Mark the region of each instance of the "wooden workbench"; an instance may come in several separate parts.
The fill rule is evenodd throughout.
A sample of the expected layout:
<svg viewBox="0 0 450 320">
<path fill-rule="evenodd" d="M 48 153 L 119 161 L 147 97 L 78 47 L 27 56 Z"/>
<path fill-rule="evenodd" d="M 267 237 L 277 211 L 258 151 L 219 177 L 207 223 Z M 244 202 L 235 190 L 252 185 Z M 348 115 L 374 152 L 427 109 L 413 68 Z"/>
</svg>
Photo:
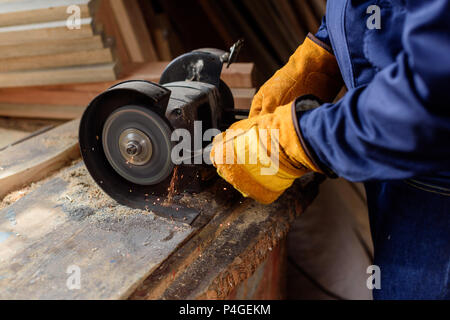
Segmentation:
<svg viewBox="0 0 450 320">
<path fill-rule="evenodd" d="M 285 239 L 291 222 L 315 197 L 321 178 L 315 175 L 309 175 L 300 180 L 274 204 L 267 206 L 243 198 L 221 179 L 208 189 L 198 195 L 185 195 L 183 200 L 186 205 L 197 208 L 201 214 L 190 224 L 168 220 L 150 212 L 130 209 L 119 205 L 103 193 L 92 180 L 79 157 L 77 138 L 77 119 L 0 152 L 0 204 L 0 299 L 205 299 L 258 298 L 275 299 L 283 297 L 285 250 Z M 79 289 L 72 281 L 79 270 Z"/>
</svg>

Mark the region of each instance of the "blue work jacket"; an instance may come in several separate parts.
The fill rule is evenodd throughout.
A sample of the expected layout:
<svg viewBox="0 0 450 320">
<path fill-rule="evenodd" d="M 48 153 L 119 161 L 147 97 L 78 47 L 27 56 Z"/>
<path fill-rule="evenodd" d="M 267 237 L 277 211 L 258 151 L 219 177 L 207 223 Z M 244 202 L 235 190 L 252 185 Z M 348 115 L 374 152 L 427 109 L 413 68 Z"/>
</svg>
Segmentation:
<svg viewBox="0 0 450 320">
<path fill-rule="evenodd" d="M 450 188 L 450 0 L 380 0 L 376 1 L 352 0 L 328 0 L 327 13 L 316 37 L 332 46 L 345 83 L 349 91 L 339 102 L 325 105 L 315 110 L 304 113 L 299 120 L 303 137 L 320 162 L 340 176 L 352 181 L 393 180 L 414 178 L 427 184 L 431 183 L 438 187 Z M 367 13 L 368 6 L 376 4 L 381 10 L 381 29 L 369 29 L 366 22 L 372 15 Z"/>
<path fill-rule="evenodd" d="M 374 263 L 381 269 L 381 287 L 373 290 L 374 299 L 450 299 L 450 0 L 328 0 L 326 17 L 316 37 L 332 46 L 348 91 L 341 100 L 299 114 L 299 125 L 303 139 L 314 158 L 337 174 L 350 180 L 365 182 L 374 250 Z M 367 9 L 372 5 L 380 7 L 380 29 L 368 27 L 367 20 L 373 12 Z"/>
</svg>

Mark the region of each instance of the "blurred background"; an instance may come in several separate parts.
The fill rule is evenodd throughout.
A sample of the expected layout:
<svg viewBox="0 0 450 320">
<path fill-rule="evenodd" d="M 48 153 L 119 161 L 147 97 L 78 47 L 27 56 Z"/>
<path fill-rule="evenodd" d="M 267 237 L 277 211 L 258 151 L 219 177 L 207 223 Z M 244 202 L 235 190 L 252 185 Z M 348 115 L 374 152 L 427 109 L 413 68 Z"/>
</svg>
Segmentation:
<svg viewBox="0 0 450 320">
<path fill-rule="evenodd" d="M 301 44 L 307 33 L 316 31 L 325 12 L 326 0 L 186 0 L 182 1 L 170 0 L 130 0 L 126 1 L 110 0 L 62 0 L 58 1 L 40 0 L 35 1 L 11 0 L 0 0 L 0 45 L 8 45 L 0 54 L 0 58 L 53 54 L 67 52 L 86 52 L 100 49 L 99 38 L 103 40 L 103 46 L 112 48 L 113 58 L 105 52 L 96 53 L 98 59 L 84 59 L 85 64 L 103 63 L 117 61 L 125 70 L 128 64 L 157 61 L 168 61 L 185 52 L 204 47 L 228 48 L 239 39 L 244 38 L 246 43 L 240 57 L 240 61 L 254 62 L 256 66 L 256 80 L 259 85 L 285 63 L 292 52 Z M 71 5 L 78 6 L 81 20 L 81 29 L 63 30 L 64 21 L 72 16 L 65 10 Z M 51 63 L 36 59 L 34 67 L 53 67 L 83 65 L 82 59 L 70 57 L 64 64 L 55 60 Z M 24 63 L 20 69 L 17 62 L 14 67 L 0 67 L 0 71 L 26 70 Z M 60 41 L 59 49 L 50 49 L 55 46 L 54 40 Z M 47 50 L 39 49 L 47 42 Z M 12 52 L 12 46 L 16 46 L 16 51 Z M 74 8 L 71 13 L 78 13 Z"/>
<path fill-rule="evenodd" d="M 203 47 L 215 47 L 219 48 L 228 47 L 241 38 L 245 39 L 246 43 L 241 55 L 241 61 L 255 62 L 258 82 L 264 81 L 286 62 L 295 49 L 301 44 L 308 33 L 317 31 L 326 8 L 326 0 L 237 0 L 188 0 L 184 1 L 168 0 L 138 0 L 144 12 L 149 29 L 154 31 L 154 39 L 161 39 L 160 33 L 168 42 L 169 51 L 158 50 L 159 57 L 163 59 L 191 50 Z M 166 48 L 157 40 L 155 44 L 157 48 Z"/>
</svg>

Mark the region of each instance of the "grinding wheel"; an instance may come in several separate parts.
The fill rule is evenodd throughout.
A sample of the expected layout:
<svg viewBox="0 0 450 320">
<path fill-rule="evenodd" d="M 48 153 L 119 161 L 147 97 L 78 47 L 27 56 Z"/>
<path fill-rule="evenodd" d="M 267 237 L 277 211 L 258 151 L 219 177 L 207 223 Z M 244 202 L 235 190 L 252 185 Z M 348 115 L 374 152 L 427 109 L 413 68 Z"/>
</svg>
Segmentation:
<svg viewBox="0 0 450 320">
<path fill-rule="evenodd" d="M 140 185 L 152 185 L 157 184 L 164 180 L 172 173 L 174 165 L 171 160 L 171 154 L 172 144 L 170 139 L 172 131 L 164 120 L 157 114 L 147 108 L 133 105 L 129 105 L 120 108 L 113 112 L 107 119 L 103 128 L 102 137 L 102 141 L 103 147 L 107 160 L 117 173 L 127 180 Z"/>
<path fill-rule="evenodd" d="M 171 152 L 174 144 L 171 140 L 172 128 L 169 121 L 164 117 L 171 91 L 163 87 L 148 81 L 134 80 L 120 83 L 112 87 L 95 98 L 86 109 L 80 122 L 79 134 L 80 150 L 87 169 L 92 177 L 102 189 L 107 194 L 121 204 L 134 208 L 150 211 L 165 217 L 191 224 L 199 214 L 197 210 L 185 207 L 177 203 L 175 199 L 170 203 L 164 202 L 168 195 L 175 170 L 171 158 Z"/>
</svg>

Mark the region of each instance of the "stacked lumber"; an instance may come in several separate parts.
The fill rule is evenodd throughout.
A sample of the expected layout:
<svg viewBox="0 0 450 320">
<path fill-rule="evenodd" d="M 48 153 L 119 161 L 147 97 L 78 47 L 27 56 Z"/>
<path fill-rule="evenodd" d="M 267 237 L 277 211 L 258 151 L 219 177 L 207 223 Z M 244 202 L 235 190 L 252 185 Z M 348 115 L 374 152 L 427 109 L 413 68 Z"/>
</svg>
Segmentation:
<svg viewBox="0 0 450 320">
<path fill-rule="evenodd" d="M 0 88 L 10 87 L 105 81 L 111 81 L 116 79 L 117 67 L 113 53 L 107 41 L 102 39 L 101 31 L 97 26 L 94 17 L 98 8 L 99 0 L 44 0 L 40 1 L 21 0 L 0 3 Z"/>
<path fill-rule="evenodd" d="M 102 0 L 97 14 L 96 19 L 100 22 L 105 33 L 109 36 L 115 39 L 118 56 L 123 65 L 128 66 L 129 64 L 149 62 L 166 61 L 170 61 L 176 56 L 190 50 L 186 50 L 179 46 L 179 40 L 173 30 L 167 14 L 156 11 L 151 1 L 145 0 Z"/>
<path fill-rule="evenodd" d="M 28 118 L 55 119 L 63 119 L 65 120 L 74 119 L 81 116 L 84 110 L 91 100 L 99 94 L 107 89 L 117 83 L 117 81 L 107 81 L 94 83 L 44 86 L 25 87 L 11 88 L 0 88 L 0 116 Z M 235 63 L 228 68 L 224 68 L 222 74 L 222 79 L 230 87 L 235 99 L 235 107 L 239 109 L 249 109 L 251 102 L 256 90 L 254 87 L 254 64 L 250 63 Z M 120 81 L 136 79 L 158 82 L 161 74 L 169 62 L 151 62 L 153 63 L 139 64 L 134 66 L 121 77 Z"/>
</svg>

